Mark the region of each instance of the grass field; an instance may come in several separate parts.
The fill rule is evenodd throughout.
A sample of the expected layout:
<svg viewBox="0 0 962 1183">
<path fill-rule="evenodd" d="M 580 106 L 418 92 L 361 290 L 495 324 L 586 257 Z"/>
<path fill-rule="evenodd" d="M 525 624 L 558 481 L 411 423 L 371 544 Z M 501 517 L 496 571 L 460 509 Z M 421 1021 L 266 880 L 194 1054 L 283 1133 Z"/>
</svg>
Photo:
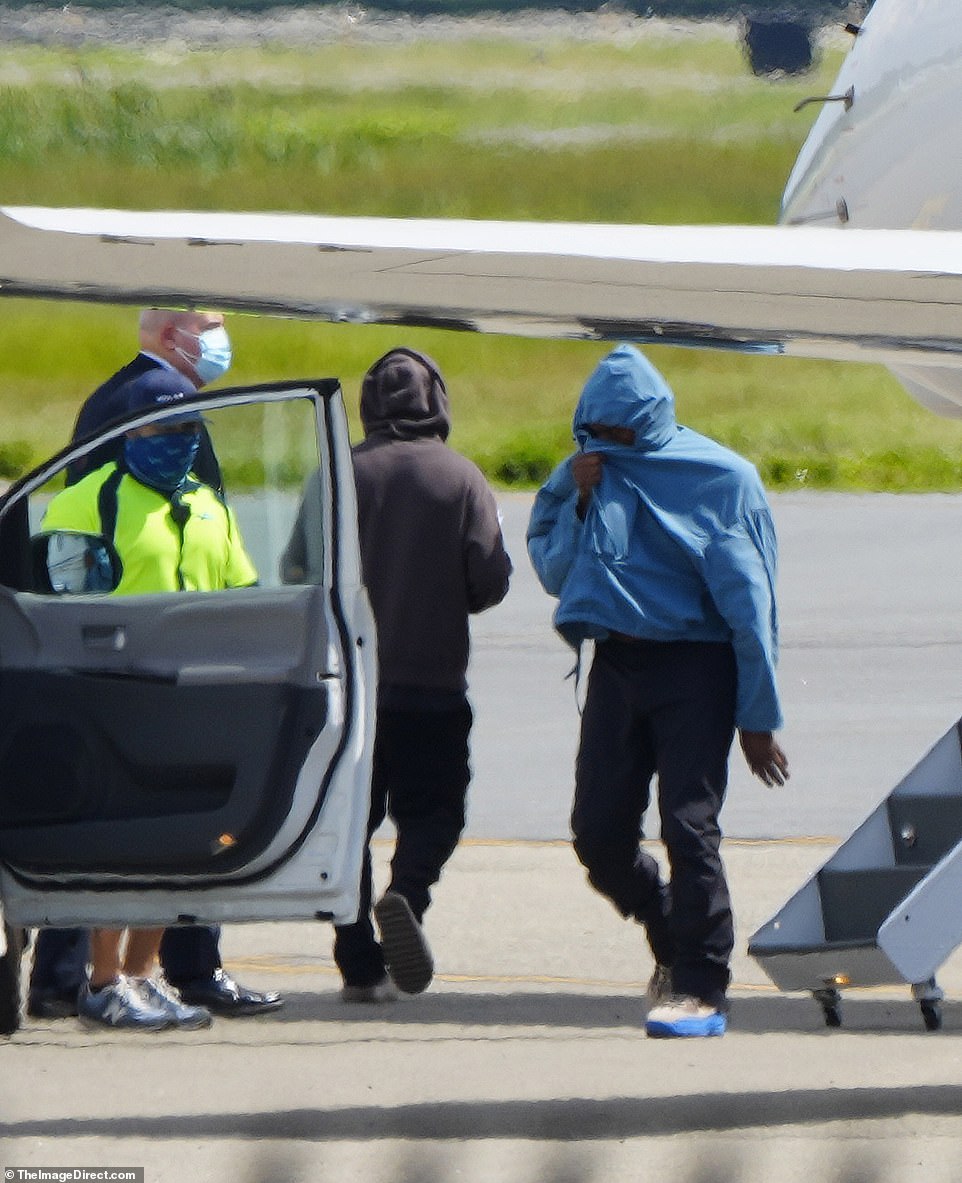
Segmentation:
<svg viewBox="0 0 962 1183">
<path fill-rule="evenodd" d="M 335 213 L 563 220 L 761 223 L 775 221 L 782 185 L 812 116 L 791 114 L 798 98 L 825 91 L 838 67 L 841 50 L 827 49 L 815 74 L 774 83 L 751 76 L 734 35 L 635 20 L 584 39 L 545 31 L 537 39 L 497 35 L 433 38 L 428 24 L 418 37 L 342 40 L 307 50 L 270 45 L 194 51 L 181 44 L 68 48 L 21 45 L 0 49 L 0 193 L 7 204 L 287 210 Z M 676 389 L 680 420 L 739 449 L 757 463 L 769 485 L 869 489 L 953 489 L 962 479 L 962 425 L 923 412 L 881 369 L 653 348 L 649 353 Z M 452 442 L 479 462 L 495 481 L 524 485 L 536 482 L 569 448 L 571 411 L 584 379 L 608 346 L 410 330 L 403 341 L 432 353 L 447 376 L 456 420 Z M 64 443 L 80 400 L 133 350 L 135 315 L 131 309 L 10 300 L 0 305 L 0 475 L 13 475 Z M 379 353 L 402 341 L 398 330 L 233 317 L 230 322 L 236 357 L 231 382 L 329 374 L 341 377 L 352 410 L 361 373 Z"/>
</svg>

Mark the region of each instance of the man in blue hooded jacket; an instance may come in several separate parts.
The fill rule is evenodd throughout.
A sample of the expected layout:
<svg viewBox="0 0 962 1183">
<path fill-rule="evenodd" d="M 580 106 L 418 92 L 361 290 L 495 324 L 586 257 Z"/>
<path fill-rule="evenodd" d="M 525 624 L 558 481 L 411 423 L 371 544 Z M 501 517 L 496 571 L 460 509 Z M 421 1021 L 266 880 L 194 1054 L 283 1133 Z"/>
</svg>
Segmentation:
<svg viewBox="0 0 962 1183">
<path fill-rule="evenodd" d="M 529 554 L 544 588 L 559 600 L 553 623 L 575 649 L 588 639 L 596 644 L 582 720 L 572 820 L 574 846 L 592 884 L 624 915 L 644 924 L 655 960 L 645 1032 L 654 1037 L 722 1035 L 725 1031 L 734 921 L 720 851 L 719 815 L 727 782 L 728 757 L 736 728 L 749 766 L 767 785 L 784 784 L 788 762 L 772 733 L 783 724 L 775 680 L 777 621 L 775 595 L 776 539 L 767 499 L 754 467 L 730 450 L 676 423 L 673 394 L 663 378 L 636 348 L 622 344 L 603 359 L 586 383 L 572 423 L 579 450 L 556 469 L 537 495 L 528 531 Z M 663 883 L 656 860 L 639 845 L 653 776 L 657 774 L 661 835 L 670 865 L 670 883 Z"/>
</svg>

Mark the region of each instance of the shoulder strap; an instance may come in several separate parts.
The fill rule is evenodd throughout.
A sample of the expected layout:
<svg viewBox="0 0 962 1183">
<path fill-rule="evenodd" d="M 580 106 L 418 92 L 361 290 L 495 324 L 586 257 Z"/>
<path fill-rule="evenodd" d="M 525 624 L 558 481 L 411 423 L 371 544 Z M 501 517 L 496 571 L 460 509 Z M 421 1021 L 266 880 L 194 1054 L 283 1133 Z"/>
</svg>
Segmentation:
<svg viewBox="0 0 962 1183">
<path fill-rule="evenodd" d="M 115 536 L 118 507 L 118 487 L 125 474 L 125 469 L 119 465 L 105 480 L 98 491 L 98 510 L 100 518 L 102 535 L 112 542 Z"/>
<path fill-rule="evenodd" d="M 120 464 L 105 480 L 98 491 L 98 510 L 101 526 L 101 534 L 110 541 L 114 541 L 118 509 L 118 487 L 127 470 Z M 224 496 L 220 491 L 203 485 L 199 482 L 189 479 L 174 493 L 169 495 L 172 516 L 182 526 L 189 516 L 189 507 L 181 499 L 184 493 L 193 492 L 203 487 L 208 488 L 223 507 L 227 516 L 228 530 L 231 531 L 231 520 Z"/>
</svg>

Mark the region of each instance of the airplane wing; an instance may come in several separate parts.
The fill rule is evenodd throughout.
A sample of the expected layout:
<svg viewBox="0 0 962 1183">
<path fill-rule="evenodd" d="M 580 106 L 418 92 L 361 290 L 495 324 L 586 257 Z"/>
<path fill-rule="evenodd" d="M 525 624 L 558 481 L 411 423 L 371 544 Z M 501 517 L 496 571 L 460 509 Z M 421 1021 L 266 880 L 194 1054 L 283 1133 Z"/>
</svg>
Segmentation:
<svg viewBox="0 0 962 1183">
<path fill-rule="evenodd" d="M 165 212 L 4 207 L 0 211 L 0 294 L 145 305 L 195 305 L 359 324 L 385 323 L 524 335 L 687 345 L 929 368 L 962 368 L 962 232 L 811 227 L 690 227 L 353 218 L 268 214 Z"/>
</svg>

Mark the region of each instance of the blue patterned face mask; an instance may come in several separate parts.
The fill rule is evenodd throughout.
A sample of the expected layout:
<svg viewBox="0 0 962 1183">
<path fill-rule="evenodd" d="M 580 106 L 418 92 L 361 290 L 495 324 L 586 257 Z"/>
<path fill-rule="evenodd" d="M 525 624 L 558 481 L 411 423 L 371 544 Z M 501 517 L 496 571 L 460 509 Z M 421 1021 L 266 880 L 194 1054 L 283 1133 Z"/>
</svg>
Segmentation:
<svg viewBox="0 0 962 1183">
<path fill-rule="evenodd" d="M 146 485 L 164 492 L 171 492 L 177 489 L 187 476 L 196 457 L 200 442 L 199 433 L 168 432 L 163 434 L 126 438 L 124 445 L 124 454 L 127 467 L 132 475 Z"/>
</svg>

